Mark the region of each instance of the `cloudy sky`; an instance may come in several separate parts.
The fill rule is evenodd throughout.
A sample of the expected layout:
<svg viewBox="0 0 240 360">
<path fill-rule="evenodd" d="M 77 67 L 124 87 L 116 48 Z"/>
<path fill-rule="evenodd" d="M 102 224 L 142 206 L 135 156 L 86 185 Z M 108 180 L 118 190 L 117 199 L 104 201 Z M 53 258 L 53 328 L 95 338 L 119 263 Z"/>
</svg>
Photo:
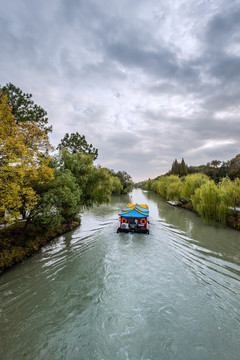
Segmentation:
<svg viewBox="0 0 240 360">
<path fill-rule="evenodd" d="M 137 181 L 165 173 L 176 157 L 180 162 L 182 156 L 188 165 L 199 165 L 215 159 L 227 161 L 239 153 L 240 121 L 240 2 L 236 0 L 43 0 L 0 0 L 0 84 L 12 83 L 26 92 L 33 94 L 33 100 L 48 112 L 49 123 L 53 125 L 53 132 L 49 138 L 56 147 L 66 132 L 78 132 L 86 136 L 87 141 L 100 150 L 97 163 L 115 170 L 125 170 Z"/>
</svg>

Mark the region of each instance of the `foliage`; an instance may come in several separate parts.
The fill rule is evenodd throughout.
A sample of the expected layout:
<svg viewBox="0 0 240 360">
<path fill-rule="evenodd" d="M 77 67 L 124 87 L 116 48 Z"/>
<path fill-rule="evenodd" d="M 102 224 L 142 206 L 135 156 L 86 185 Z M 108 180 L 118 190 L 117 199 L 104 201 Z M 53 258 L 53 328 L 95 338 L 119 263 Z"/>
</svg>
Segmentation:
<svg viewBox="0 0 240 360">
<path fill-rule="evenodd" d="M 70 136 L 67 132 L 65 135 L 63 139 L 61 139 L 61 143 L 56 147 L 60 150 L 64 149 L 62 148 L 66 148 L 73 154 L 79 152 L 86 154 L 92 154 L 94 158 L 94 160 L 96 160 L 98 156 L 98 149 L 95 149 L 92 144 L 89 145 L 86 140 L 84 135 L 80 135 L 77 131 L 76 133 L 71 133 L 71 135 Z"/>
<path fill-rule="evenodd" d="M 204 183 L 206 183 L 209 179 L 206 175 L 199 173 L 194 173 L 196 174 L 191 174 L 187 176 L 186 177 L 184 180 L 184 186 L 182 189 L 182 194 L 183 198 L 187 201 L 190 201 L 192 196 L 193 196 L 197 188 L 201 187 Z"/>
<path fill-rule="evenodd" d="M 227 174 L 231 180 L 238 179 L 236 178 L 240 179 L 240 167 L 236 167 L 238 168 L 235 168 L 229 171 Z"/>
<path fill-rule="evenodd" d="M 121 194 L 127 194 L 132 191 L 133 187 L 133 182 L 131 176 L 125 171 L 120 171 L 116 172 L 113 170 L 109 170 L 110 174 L 114 177 L 116 177 L 119 179 L 122 186 Z"/>
<path fill-rule="evenodd" d="M 30 215 L 34 220 L 34 224 L 40 223 L 52 227 L 64 223 L 69 223 L 75 220 L 80 211 L 80 206 L 81 190 L 77 184 L 76 179 L 70 170 L 65 170 L 61 171 L 56 169 L 54 173 L 54 179 L 47 186 L 48 190 L 43 191 L 42 195 L 37 205 L 33 210 Z"/>
<path fill-rule="evenodd" d="M 112 194 L 116 195 L 120 195 L 122 193 L 123 189 L 123 187 L 120 180 L 117 176 L 112 176 L 112 183 L 113 181 L 112 188 Z"/>
<path fill-rule="evenodd" d="M 192 201 L 194 208 L 200 215 L 205 221 L 207 223 L 209 223 L 213 221 L 219 220 L 219 210 L 218 210 L 221 204 L 221 210 L 221 212 L 220 210 L 221 216 L 221 222 L 224 222 L 224 219 L 222 217 L 222 213 L 223 207 L 221 203 L 221 197 L 219 193 L 217 185 L 211 180 L 209 180 L 209 181 L 196 190 L 194 195 L 192 197 Z"/>
<path fill-rule="evenodd" d="M 16 223 L 0 230 L 0 273 L 5 269 L 10 267 L 16 263 L 33 254 L 41 247 L 54 238 L 78 226 L 80 222 L 73 222 L 70 224 L 66 224 L 57 226 L 50 228 L 41 224 L 41 226 L 37 226 L 36 224 L 30 224 L 27 230 L 25 229 L 25 225 L 22 221 L 21 223 Z"/>
<path fill-rule="evenodd" d="M 183 185 L 181 180 L 178 176 L 174 175 L 169 175 L 171 176 L 165 176 L 160 178 L 156 183 L 154 187 L 159 194 L 168 200 L 175 200 L 181 198 L 182 188 Z"/>
<path fill-rule="evenodd" d="M 26 122 L 19 124 L 16 123 L 10 109 L 6 96 L 0 93 L 0 211 L 3 215 L 5 221 L 9 222 L 21 216 L 25 217 L 26 212 L 30 211 L 35 205 L 39 197 L 34 189 L 35 183 L 42 184 L 53 178 L 53 170 L 48 167 L 49 159 L 46 155 L 46 151 L 51 148 L 45 131 L 40 129 L 36 123 Z"/>
<path fill-rule="evenodd" d="M 183 182 L 178 176 L 171 175 L 173 176 L 169 176 L 172 178 L 167 187 L 167 194 L 166 198 L 169 200 L 176 200 L 181 199 L 183 187 Z M 174 178 L 172 177 L 174 176 Z"/>
<path fill-rule="evenodd" d="M 240 179 L 237 178 L 233 181 L 232 181 L 227 177 L 225 178 L 223 178 L 219 184 L 219 188 L 224 198 L 224 200 L 228 207 L 232 207 L 234 208 L 240 204 Z"/>
<path fill-rule="evenodd" d="M 205 175 L 200 173 L 194 173 L 181 178 L 175 175 L 163 176 L 156 180 L 149 180 L 142 183 L 142 188 L 148 190 L 153 190 L 168 200 L 178 200 L 182 203 L 184 207 L 191 209 L 195 209 L 204 220 L 206 223 L 217 221 L 222 224 L 226 224 L 227 218 L 229 213 L 234 210 L 234 208 L 240 204 L 240 179 L 235 179 L 235 181 L 231 181 L 228 177 L 224 178 L 217 184 Z"/>
<path fill-rule="evenodd" d="M 180 177 L 185 176 L 188 174 L 188 168 L 183 158 L 182 159 L 181 163 L 178 163 L 177 159 L 175 159 L 172 165 L 172 167 L 169 173 L 169 175 L 179 175 Z"/>
<path fill-rule="evenodd" d="M 233 182 L 228 178 L 225 178 L 217 185 L 211 180 L 206 183 L 200 188 L 196 192 L 192 200 L 194 207 L 201 216 L 206 222 L 217 221 L 223 224 L 226 224 L 226 218 L 230 208 L 234 207 L 240 203 L 240 180 L 238 179 Z"/>
<path fill-rule="evenodd" d="M 9 83 L 4 86 L 0 87 L 0 91 L 6 95 L 10 106 L 12 111 L 12 114 L 16 123 L 19 124 L 23 122 L 35 122 L 39 128 L 43 130 L 47 133 L 52 131 L 52 126 L 47 126 L 48 124 L 47 112 L 42 108 L 34 103 L 32 99 L 32 95 L 30 94 L 23 93 L 21 89 L 17 87 L 10 83 Z"/>
<path fill-rule="evenodd" d="M 76 183 L 79 187 L 81 191 L 80 201 L 80 205 L 83 206 L 89 207 L 95 204 L 100 204 L 104 202 L 109 202 L 113 187 L 113 182 L 112 178 L 109 173 L 108 169 L 103 168 L 99 166 L 95 167 L 93 164 L 93 156 L 90 154 L 86 154 L 79 152 L 71 154 L 65 147 L 63 150 L 59 152 L 59 154 L 54 160 L 56 168 L 62 171 L 70 170 L 75 179 Z"/>
</svg>

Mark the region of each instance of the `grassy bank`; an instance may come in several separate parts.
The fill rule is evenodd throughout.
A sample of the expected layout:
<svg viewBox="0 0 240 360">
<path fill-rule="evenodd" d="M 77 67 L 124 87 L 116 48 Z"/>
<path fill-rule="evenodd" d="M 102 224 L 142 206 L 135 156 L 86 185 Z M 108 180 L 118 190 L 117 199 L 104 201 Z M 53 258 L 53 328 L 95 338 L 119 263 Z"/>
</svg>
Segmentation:
<svg viewBox="0 0 240 360">
<path fill-rule="evenodd" d="M 227 226 L 236 230 L 240 230 L 240 212 L 235 210 L 229 210 L 229 212 L 226 216 L 226 226 Z M 197 215 L 197 211 L 194 208 L 191 202 L 187 203 L 180 203 L 176 206 L 195 212 Z"/>
<path fill-rule="evenodd" d="M 146 190 L 153 190 L 167 200 L 182 203 L 182 207 L 187 208 L 196 212 L 202 217 L 205 223 L 219 223 L 223 225 L 227 225 L 239 230 L 239 211 L 234 210 L 240 207 L 240 179 L 236 179 L 233 181 L 226 177 L 221 179 L 221 181 L 217 184 L 204 174 L 198 173 L 196 174 L 192 174 L 181 178 L 175 175 L 163 176 L 155 180 L 149 180 L 142 184 L 142 188 Z"/>
<path fill-rule="evenodd" d="M 37 227 L 30 224 L 26 232 L 24 228 L 26 224 L 22 223 L 17 223 L 7 227 L 0 229 L 0 274 L 5 270 L 11 267 L 15 264 L 30 256 L 38 251 L 42 246 L 46 244 L 57 236 L 61 235 L 79 226 L 79 222 L 73 222 L 70 224 L 64 224 L 53 228 Z"/>
</svg>

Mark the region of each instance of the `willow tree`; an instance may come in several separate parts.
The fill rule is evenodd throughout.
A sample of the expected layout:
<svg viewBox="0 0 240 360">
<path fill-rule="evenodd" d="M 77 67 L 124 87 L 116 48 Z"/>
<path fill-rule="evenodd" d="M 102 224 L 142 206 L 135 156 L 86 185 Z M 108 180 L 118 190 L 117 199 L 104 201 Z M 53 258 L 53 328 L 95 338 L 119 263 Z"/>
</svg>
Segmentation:
<svg viewBox="0 0 240 360">
<path fill-rule="evenodd" d="M 183 186 L 183 182 L 178 176 L 172 175 L 167 178 L 167 185 L 166 196 L 167 200 L 179 200 L 181 197 Z"/>
<path fill-rule="evenodd" d="M 209 178 L 205 175 L 201 173 L 194 173 L 196 174 L 191 174 L 186 176 L 184 180 L 184 185 L 182 189 L 182 194 L 183 198 L 187 201 L 190 201 L 192 196 L 194 195 L 195 191 L 208 181 L 209 181 Z"/>
<path fill-rule="evenodd" d="M 179 199 L 181 196 L 182 187 L 183 185 L 181 179 L 176 175 L 172 175 L 168 176 L 164 176 L 159 179 L 154 185 L 154 189 L 155 188 L 157 193 L 158 193 L 165 198 L 169 200 Z"/>
<path fill-rule="evenodd" d="M 238 178 L 233 181 L 227 177 L 222 179 L 218 185 L 219 190 L 222 198 L 227 208 L 232 207 L 234 208 L 240 204 L 240 179 L 238 179 Z"/>
<path fill-rule="evenodd" d="M 226 197 L 224 197 L 219 188 L 214 182 L 213 180 L 210 180 L 196 190 L 195 194 L 192 197 L 192 201 L 194 209 L 199 213 L 206 223 L 210 223 L 216 221 L 221 222 L 219 223 L 225 224 L 226 220 L 226 215 L 228 203 L 226 201 Z"/>
</svg>

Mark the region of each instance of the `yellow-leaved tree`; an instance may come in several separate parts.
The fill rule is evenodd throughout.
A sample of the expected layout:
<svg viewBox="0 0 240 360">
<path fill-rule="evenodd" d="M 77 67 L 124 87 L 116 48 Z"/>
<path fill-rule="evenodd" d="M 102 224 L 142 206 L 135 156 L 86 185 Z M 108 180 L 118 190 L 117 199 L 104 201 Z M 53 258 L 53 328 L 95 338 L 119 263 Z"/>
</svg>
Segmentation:
<svg viewBox="0 0 240 360">
<path fill-rule="evenodd" d="M 28 121 L 19 123 L 16 122 L 12 114 L 6 95 L 0 92 L 0 210 L 1 222 L 9 222 L 21 218 L 25 218 L 27 213 L 34 207 L 38 200 L 38 195 L 36 191 L 36 187 L 45 183 L 53 179 L 53 169 L 48 167 L 50 159 L 47 154 L 48 150 L 52 149 L 47 135 L 45 131 L 39 128 L 36 122 L 32 122 Z"/>
</svg>

